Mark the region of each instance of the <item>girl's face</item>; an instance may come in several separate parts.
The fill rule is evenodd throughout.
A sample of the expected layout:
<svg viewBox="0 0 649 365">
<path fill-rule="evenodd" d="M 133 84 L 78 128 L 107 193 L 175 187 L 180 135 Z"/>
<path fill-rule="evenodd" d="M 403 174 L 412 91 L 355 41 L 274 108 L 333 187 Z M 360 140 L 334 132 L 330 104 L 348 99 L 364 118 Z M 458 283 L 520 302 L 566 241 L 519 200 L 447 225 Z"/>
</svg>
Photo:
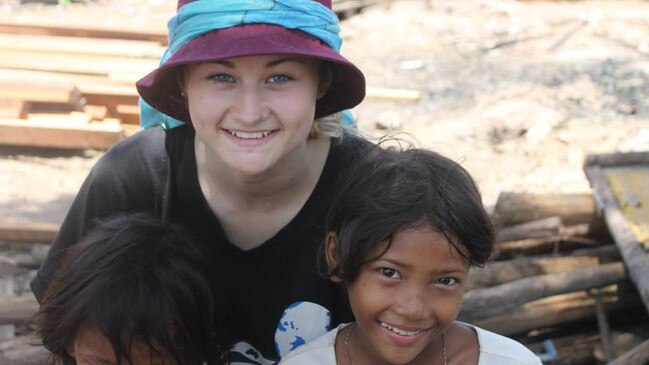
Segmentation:
<svg viewBox="0 0 649 365">
<path fill-rule="evenodd" d="M 442 350 L 441 333 L 451 326 L 460 309 L 469 269 L 468 262 L 460 256 L 443 234 L 426 227 L 404 229 L 394 234 L 390 248 L 378 259 L 364 265 L 355 281 L 347 287 L 352 309 L 356 319 L 357 327 L 352 333 L 351 345 L 355 347 L 352 353 L 361 354 L 372 364 L 388 363 L 392 364 L 429 363 L 433 354 L 440 354 Z M 384 244 L 375 252 L 385 249 Z"/>
<path fill-rule="evenodd" d="M 74 342 L 73 348 L 70 352 L 70 356 L 75 359 L 77 365 L 117 365 L 117 360 L 116 355 L 111 343 L 99 330 L 87 326 L 79 330 Z M 179 365 L 170 354 L 165 351 L 157 351 L 143 343 L 135 341 L 130 348 L 131 365 Z M 121 364 L 127 363 L 126 359 L 122 359 Z"/>
<path fill-rule="evenodd" d="M 314 118 L 316 101 L 320 84 L 321 62 L 314 59 L 287 55 L 264 55 L 233 58 L 215 62 L 187 66 L 184 88 L 193 125 L 200 141 L 212 152 L 212 156 L 236 171 L 252 174 L 266 171 L 291 154 L 302 153 L 300 149 L 305 147 Z"/>
</svg>

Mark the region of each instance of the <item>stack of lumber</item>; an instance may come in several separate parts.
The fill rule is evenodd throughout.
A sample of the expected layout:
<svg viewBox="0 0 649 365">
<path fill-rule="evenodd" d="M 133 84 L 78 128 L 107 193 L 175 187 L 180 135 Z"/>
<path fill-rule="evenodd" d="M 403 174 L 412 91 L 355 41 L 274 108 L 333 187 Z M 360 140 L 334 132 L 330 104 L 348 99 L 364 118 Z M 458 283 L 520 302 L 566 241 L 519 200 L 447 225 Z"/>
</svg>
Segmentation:
<svg viewBox="0 0 649 365">
<path fill-rule="evenodd" d="M 613 239 L 609 236 L 604 223 L 597 215 L 593 197 L 589 194 L 568 194 L 544 195 L 501 193 L 495 208 L 495 218 L 499 225 L 497 237 L 497 257 L 485 267 L 472 272 L 460 319 L 518 339 L 537 353 L 545 353 L 551 364 L 605 364 L 629 351 L 645 351 L 640 360 L 620 360 L 624 364 L 645 364 L 648 360 L 649 343 L 641 343 L 649 338 L 649 318 L 637 290 L 629 279 L 626 268 Z M 547 350 L 548 342 L 551 346 L 552 351 Z"/>
<path fill-rule="evenodd" d="M 136 80 L 156 67 L 165 47 L 166 36 L 163 22 L 159 28 L 126 26 L 113 21 L 111 25 L 101 22 L 89 23 L 93 20 L 79 21 L 85 17 L 98 19 L 102 16 L 92 12 L 81 13 L 77 11 L 66 12 L 53 16 L 43 8 L 42 13 L 13 17 L 8 14 L 0 14 L 0 130 L 0 144 L 36 147 L 105 149 L 138 129 L 139 120 L 138 97 L 134 84 Z"/>
</svg>

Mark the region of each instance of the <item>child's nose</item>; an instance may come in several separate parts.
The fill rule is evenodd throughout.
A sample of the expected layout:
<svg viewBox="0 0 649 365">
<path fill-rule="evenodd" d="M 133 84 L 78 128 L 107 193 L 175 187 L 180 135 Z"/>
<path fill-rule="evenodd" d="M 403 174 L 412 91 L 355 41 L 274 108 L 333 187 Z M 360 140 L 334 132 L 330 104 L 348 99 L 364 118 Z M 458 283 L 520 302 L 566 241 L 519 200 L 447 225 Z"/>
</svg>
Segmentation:
<svg viewBox="0 0 649 365">
<path fill-rule="evenodd" d="M 431 298 L 427 289 L 414 285 L 404 288 L 403 293 L 399 293 L 395 307 L 395 312 L 406 319 L 414 322 L 429 319 L 434 311 L 433 308 L 433 298 Z"/>
<path fill-rule="evenodd" d="M 268 115 L 268 109 L 265 105 L 263 96 L 260 90 L 254 87 L 243 87 L 239 92 L 233 102 L 231 110 L 232 116 L 239 122 L 247 124 L 252 124 L 264 120 Z"/>
</svg>

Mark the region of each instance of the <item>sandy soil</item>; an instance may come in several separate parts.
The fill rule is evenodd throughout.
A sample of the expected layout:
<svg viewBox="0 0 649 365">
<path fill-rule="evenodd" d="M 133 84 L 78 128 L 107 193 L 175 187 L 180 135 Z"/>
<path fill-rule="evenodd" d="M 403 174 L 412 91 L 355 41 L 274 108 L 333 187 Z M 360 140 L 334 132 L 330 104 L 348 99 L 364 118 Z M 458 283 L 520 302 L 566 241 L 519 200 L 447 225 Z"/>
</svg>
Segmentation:
<svg viewBox="0 0 649 365">
<path fill-rule="evenodd" d="M 423 0 L 395 1 L 390 9 L 375 7 L 342 22 L 344 42 L 343 53 L 365 72 L 369 87 L 410 89 L 422 93 L 417 103 L 365 102 L 354 110 L 359 119 L 359 128 L 366 135 L 376 137 L 395 132 L 406 132 L 422 146 L 439 151 L 461 162 L 473 173 L 481 188 L 487 205 L 494 204 L 500 191 L 555 192 L 589 192 L 589 187 L 581 168 L 583 158 L 590 153 L 649 149 L 649 1 L 629 1 L 530 2 L 495 0 L 436 0 L 428 10 Z M 0 156 L 0 213 L 5 221 L 61 222 L 87 172 L 102 153 L 97 151 L 65 152 L 1 148 Z M 173 5 L 161 6 L 165 1 L 124 2 L 128 5 L 173 9 Z"/>
</svg>

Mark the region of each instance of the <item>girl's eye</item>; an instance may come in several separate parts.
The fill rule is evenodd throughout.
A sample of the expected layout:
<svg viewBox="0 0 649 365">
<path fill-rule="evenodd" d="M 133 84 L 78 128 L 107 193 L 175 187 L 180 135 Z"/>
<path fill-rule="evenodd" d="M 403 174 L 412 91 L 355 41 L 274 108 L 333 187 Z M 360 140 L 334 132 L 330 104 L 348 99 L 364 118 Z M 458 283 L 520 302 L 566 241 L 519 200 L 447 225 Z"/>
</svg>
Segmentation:
<svg viewBox="0 0 649 365">
<path fill-rule="evenodd" d="M 230 75 L 226 74 L 214 74 L 216 75 L 211 75 L 210 77 L 214 82 L 215 83 L 227 83 L 234 82 L 234 78 Z"/>
<path fill-rule="evenodd" d="M 454 278 L 450 277 L 443 277 L 439 279 L 438 278 L 438 283 L 439 283 L 446 286 L 450 286 L 458 284 L 458 280 Z"/>
<path fill-rule="evenodd" d="M 283 84 L 293 79 L 290 76 L 283 74 L 272 75 L 268 80 L 268 82 L 272 84 Z"/>
<path fill-rule="evenodd" d="M 393 279 L 398 279 L 400 278 L 400 274 L 395 270 L 390 268 L 380 268 L 379 270 L 382 275 Z"/>
</svg>

